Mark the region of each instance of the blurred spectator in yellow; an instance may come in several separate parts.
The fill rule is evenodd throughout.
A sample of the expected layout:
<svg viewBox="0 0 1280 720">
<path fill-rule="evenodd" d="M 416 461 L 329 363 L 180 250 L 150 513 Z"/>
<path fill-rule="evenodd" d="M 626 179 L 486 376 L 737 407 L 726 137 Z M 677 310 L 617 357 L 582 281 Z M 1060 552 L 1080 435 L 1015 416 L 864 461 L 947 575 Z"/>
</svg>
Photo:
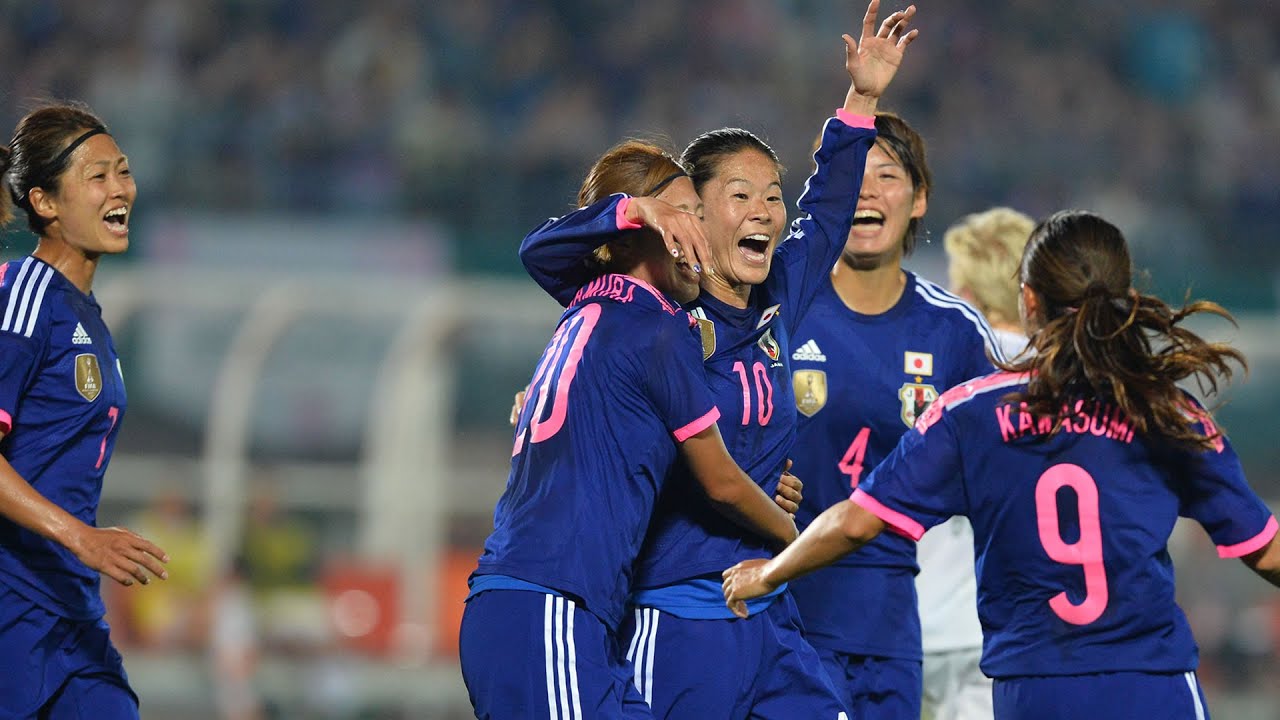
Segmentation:
<svg viewBox="0 0 1280 720">
<path fill-rule="evenodd" d="M 187 499 L 178 490 L 166 489 L 156 495 L 152 503 L 129 522 L 130 526 L 169 551 L 171 559 L 168 564 L 169 582 L 152 585 L 146 593 L 127 593 L 118 595 L 125 602 L 124 613 L 134 641 L 140 646 L 156 649 L 196 648 L 202 645 L 205 637 L 204 599 L 212 581 L 210 565 L 203 528 L 196 518 Z"/>
</svg>

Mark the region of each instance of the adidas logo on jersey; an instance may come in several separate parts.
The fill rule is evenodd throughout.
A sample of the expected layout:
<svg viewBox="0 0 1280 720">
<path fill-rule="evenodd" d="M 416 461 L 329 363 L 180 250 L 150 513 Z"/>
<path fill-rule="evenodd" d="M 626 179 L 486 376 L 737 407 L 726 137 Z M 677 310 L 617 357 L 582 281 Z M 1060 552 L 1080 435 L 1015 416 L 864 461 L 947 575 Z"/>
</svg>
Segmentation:
<svg viewBox="0 0 1280 720">
<path fill-rule="evenodd" d="M 78 323 L 73 334 L 72 343 L 76 345 L 85 345 L 92 344 L 92 340 L 80 323 Z"/>
<path fill-rule="evenodd" d="M 811 339 L 804 344 L 794 352 L 792 356 L 793 360 L 820 362 L 826 362 L 827 358 L 822 352 L 814 340 Z"/>
</svg>

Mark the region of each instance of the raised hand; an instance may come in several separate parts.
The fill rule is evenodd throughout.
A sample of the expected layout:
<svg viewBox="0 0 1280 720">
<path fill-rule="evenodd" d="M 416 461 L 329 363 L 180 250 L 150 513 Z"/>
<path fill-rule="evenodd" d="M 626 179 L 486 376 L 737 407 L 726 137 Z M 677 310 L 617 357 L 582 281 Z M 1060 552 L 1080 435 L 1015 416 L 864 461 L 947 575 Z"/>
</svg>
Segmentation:
<svg viewBox="0 0 1280 720">
<path fill-rule="evenodd" d="M 918 36 L 918 30 L 907 30 L 907 26 L 916 13 L 916 5 L 908 6 L 905 10 L 891 13 L 876 30 L 876 22 L 880 1 L 871 0 L 865 14 L 860 38 L 857 42 L 847 34 L 842 36 L 845 43 L 846 55 L 845 65 L 852 82 L 849 94 L 869 98 L 879 98 L 894 76 L 902 60 L 905 48 Z"/>
<path fill-rule="evenodd" d="M 70 548 L 81 562 L 92 569 L 108 576 L 125 586 L 131 586 L 135 581 L 148 585 L 152 576 L 167 580 L 168 574 L 163 565 L 170 557 L 159 547 L 132 531 L 117 527 L 99 528 L 84 526 L 76 540 Z"/>
</svg>

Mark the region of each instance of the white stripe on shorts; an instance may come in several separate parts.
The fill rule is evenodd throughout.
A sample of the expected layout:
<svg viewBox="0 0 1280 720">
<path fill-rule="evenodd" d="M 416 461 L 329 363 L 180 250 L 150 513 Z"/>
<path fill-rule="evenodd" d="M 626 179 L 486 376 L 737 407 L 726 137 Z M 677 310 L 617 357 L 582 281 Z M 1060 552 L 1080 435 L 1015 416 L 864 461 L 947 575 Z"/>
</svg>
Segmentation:
<svg viewBox="0 0 1280 720">
<path fill-rule="evenodd" d="M 645 661 L 645 688 L 644 697 L 646 704 L 652 706 L 652 693 L 654 662 L 658 624 L 660 613 L 658 609 L 654 608 L 647 609 L 652 615 L 650 623 L 650 634 Z"/>
<path fill-rule="evenodd" d="M 544 650 L 548 705 L 550 720 L 558 720 L 554 679 L 553 623 L 554 606 L 555 596 L 548 593 L 545 597 L 544 610 Z"/>
<path fill-rule="evenodd" d="M 574 630 L 575 611 L 576 607 L 573 601 L 566 599 L 567 609 L 567 621 L 568 669 L 570 685 L 570 696 L 572 704 L 573 718 L 583 718 L 581 706 L 576 665 L 576 644 Z"/>
<path fill-rule="evenodd" d="M 1195 710 L 1195 716 L 1197 720 L 1205 720 L 1205 712 L 1202 704 L 1198 687 L 1198 682 L 1194 672 L 1187 672 L 1184 675 L 1192 696 Z"/>
</svg>

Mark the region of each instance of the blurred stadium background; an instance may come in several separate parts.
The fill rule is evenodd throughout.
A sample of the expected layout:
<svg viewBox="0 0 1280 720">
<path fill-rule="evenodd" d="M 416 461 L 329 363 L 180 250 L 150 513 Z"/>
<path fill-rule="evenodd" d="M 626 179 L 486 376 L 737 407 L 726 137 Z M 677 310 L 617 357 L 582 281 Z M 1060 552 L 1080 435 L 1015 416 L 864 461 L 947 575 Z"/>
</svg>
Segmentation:
<svg viewBox="0 0 1280 720">
<path fill-rule="evenodd" d="M 527 228 L 570 207 L 580 178 L 593 157 L 622 136 L 666 136 L 677 148 L 699 131 L 728 124 L 752 128 L 775 145 L 788 168 L 786 196 L 793 203 L 809 170 L 808 145 L 847 87 L 838 33 L 857 28 L 862 0 L 653 0 L 632 5 L 591 0 L 442 2 L 313 0 L 0 0 L 0 116 L 6 132 L 38 98 L 83 98 L 106 120 L 130 157 L 141 189 L 129 255 L 105 261 L 95 286 L 121 350 L 130 391 L 129 414 L 104 491 L 100 522 L 128 525 L 160 542 L 174 558 L 167 584 L 108 593 L 114 631 L 148 718 L 469 718 L 456 658 L 456 628 L 468 574 L 504 483 L 509 451 L 508 409 L 558 314 L 522 273 L 514 250 Z M 1175 301 L 1186 291 L 1220 300 L 1241 318 L 1241 329 L 1206 328 L 1243 346 L 1254 372 L 1232 386 L 1221 416 L 1260 492 L 1280 502 L 1280 443 L 1275 442 L 1280 377 L 1280 3 L 1264 0 L 1216 4 L 1188 0 L 954 1 L 920 4 L 920 35 L 883 106 L 903 113 L 926 137 L 936 181 L 925 226 L 936 240 L 958 216 L 1004 203 L 1038 216 L 1067 205 L 1098 210 L 1126 230 L 1152 289 Z M 1202 531 L 1180 527 L 1174 546 L 1183 602 L 1203 648 L 1202 676 L 1217 718 L 1276 719 L 1280 597 L 1237 563 L 1218 561 Z M 945 282 L 940 241 L 922 245 L 910 265 Z M 3 237 L 5 257 L 29 252 L 31 237 L 13 228 Z"/>
</svg>

